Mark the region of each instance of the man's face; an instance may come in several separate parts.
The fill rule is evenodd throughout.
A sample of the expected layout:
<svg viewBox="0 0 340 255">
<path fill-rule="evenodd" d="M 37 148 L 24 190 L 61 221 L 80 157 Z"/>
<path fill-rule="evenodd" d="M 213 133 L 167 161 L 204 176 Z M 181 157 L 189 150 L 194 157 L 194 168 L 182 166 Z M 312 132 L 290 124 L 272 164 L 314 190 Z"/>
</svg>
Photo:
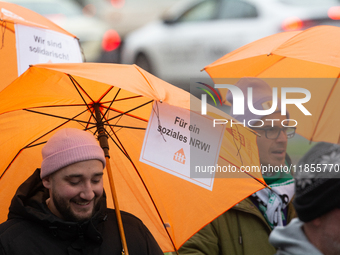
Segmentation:
<svg viewBox="0 0 340 255">
<path fill-rule="evenodd" d="M 275 139 L 270 139 L 266 138 L 265 131 L 261 130 L 255 130 L 262 136 L 257 138 L 257 142 L 259 151 L 260 163 L 266 166 L 270 165 L 271 166 L 277 166 L 284 165 L 285 161 L 286 152 L 287 144 L 287 136 L 284 132 L 280 132 L 280 135 Z M 262 128 L 276 126 L 281 128 L 281 121 L 285 119 L 286 116 L 283 116 L 278 112 L 271 114 L 264 117 L 261 119 L 265 122 Z M 280 121 L 266 121 L 266 119 L 277 119 Z"/>
<path fill-rule="evenodd" d="M 84 161 L 73 164 L 59 170 L 51 175 L 44 178 L 43 181 L 44 186 L 49 189 L 50 199 L 48 206 L 52 213 L 61 218 L 67 221 L 81 222 L 90 219 L 94 213 L 96 207 L 103 193 L 103 166 L 100 160 L 87 160 L 89 161 Z"/>
<path fill-rule="evenodd" d="M 336 208 L 329 212 L 314 220 L 314 223 L 317 227 L 315 231 L 318 231 L 318 236 L 320 237 L 319 242 L 317 246 L 324 254 L 340 254 L 340 227 L 339 229 L 340 221 L 340 209 Z M 311 233 L 312 235 L 315 233 Z"/>
</svg>

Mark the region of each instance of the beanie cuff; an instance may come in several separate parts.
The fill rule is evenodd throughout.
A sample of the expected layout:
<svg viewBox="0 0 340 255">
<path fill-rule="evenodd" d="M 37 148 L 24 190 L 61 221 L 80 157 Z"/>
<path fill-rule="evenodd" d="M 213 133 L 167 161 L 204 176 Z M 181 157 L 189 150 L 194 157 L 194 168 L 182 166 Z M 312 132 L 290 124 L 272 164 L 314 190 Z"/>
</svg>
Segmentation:
<svg viewBox="0 0 340 255">
<path fill-rule="evenodd" d="M 336 208 L 340 208 L 340 195 L 339 197 L 340 189 L 340 178 L 335 178 L 333 179 L 329 179 L 319 186 L 306 194 L 301 195 L 297 194 L 293 202 L 293 204 L 300 220 L 304 222 L 308 222 L 313 220 L 327 213 Z"/>
<path fill-rule="evenodd" d="M 60 169 L 77 162 L 95 159 L 101 160 L 104 168 L 106 163 L 102 148 L 96 145 L 86 145 L 79 147 L 73 147 L 63 151 L 59 152 L 48 157 L 43 160 L 41 167 L 41 179 Z"/>
</svg>

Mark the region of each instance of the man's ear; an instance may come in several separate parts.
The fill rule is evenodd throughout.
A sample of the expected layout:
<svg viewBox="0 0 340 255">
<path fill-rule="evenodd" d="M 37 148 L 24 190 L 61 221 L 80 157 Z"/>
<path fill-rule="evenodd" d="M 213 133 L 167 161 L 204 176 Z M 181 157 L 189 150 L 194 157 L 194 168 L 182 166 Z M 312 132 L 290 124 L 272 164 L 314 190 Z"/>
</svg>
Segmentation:
<svg viewBox="0 0 340 255">
<path fill-rule="evenodd" d="M 50 189 L 51 187 L 51 178 L 52 180 L 51 176 L 47 176 L 43 178 L 42 181 L 43 184 L 45 188 Z"/>
<path fill-rule="evenodd" d="M 322 219 L 319 217 L 315 219 L 311 221 L 311 222 L 313 226 L 318 227 L 322 224 Z"/>
</svg>

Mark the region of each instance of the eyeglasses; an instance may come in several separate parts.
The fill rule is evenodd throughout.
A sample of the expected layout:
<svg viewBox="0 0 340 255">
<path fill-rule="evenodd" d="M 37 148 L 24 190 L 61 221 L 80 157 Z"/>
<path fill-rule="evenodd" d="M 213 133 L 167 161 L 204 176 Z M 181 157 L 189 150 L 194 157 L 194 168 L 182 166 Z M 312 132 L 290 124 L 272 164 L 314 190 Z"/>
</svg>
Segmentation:
<svg viewBox="0 0 340 255">
<path fill-rule="evenodd" d="M 266 138 L 270 139 L 274 139 L 274 140 L 278 138 L 281 132 L 281 131 L 285 133 L 287 137 L 287 139 L 294 137 L 295 133 L 296 127 L 285 127 L 279 128 L 281 127 L 274 126 L 274 127 L 256 128 L 251 128 L 254 130 L 261 130 L 265 131 L 265 134 Z"/>
</svg>

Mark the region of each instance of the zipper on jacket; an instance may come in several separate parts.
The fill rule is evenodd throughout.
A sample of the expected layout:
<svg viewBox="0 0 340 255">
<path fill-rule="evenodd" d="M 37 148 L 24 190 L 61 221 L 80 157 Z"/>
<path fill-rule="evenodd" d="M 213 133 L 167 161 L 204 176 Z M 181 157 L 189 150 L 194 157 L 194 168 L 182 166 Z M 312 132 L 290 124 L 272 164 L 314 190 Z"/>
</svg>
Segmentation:
<svg viewBox="0 0 340 255">
<path fill-rule="evenodd" d="M 51 231 L 54 237 L 57 237 L 57 229 L 59 229 L 55 226 L 49 226 L 49 228 Z"/>
<path fill-rule="evenodd" d="M 239 244 L 241 245 L 242 253 L 243 255 L 244 253 L 243 244 L 243 240 L 241 228 L 239 218 L 238 212 L 236 212 L 237 221 L 239 238 Z"/>
<path fill-rule="evenodd" d="M 237 220 L 238 230 L 239 239 L 239 243 L 241 246 L 243 242 L 241 229 L 240 224 L 238 213 L 236 213 Z"/>
</svg>

